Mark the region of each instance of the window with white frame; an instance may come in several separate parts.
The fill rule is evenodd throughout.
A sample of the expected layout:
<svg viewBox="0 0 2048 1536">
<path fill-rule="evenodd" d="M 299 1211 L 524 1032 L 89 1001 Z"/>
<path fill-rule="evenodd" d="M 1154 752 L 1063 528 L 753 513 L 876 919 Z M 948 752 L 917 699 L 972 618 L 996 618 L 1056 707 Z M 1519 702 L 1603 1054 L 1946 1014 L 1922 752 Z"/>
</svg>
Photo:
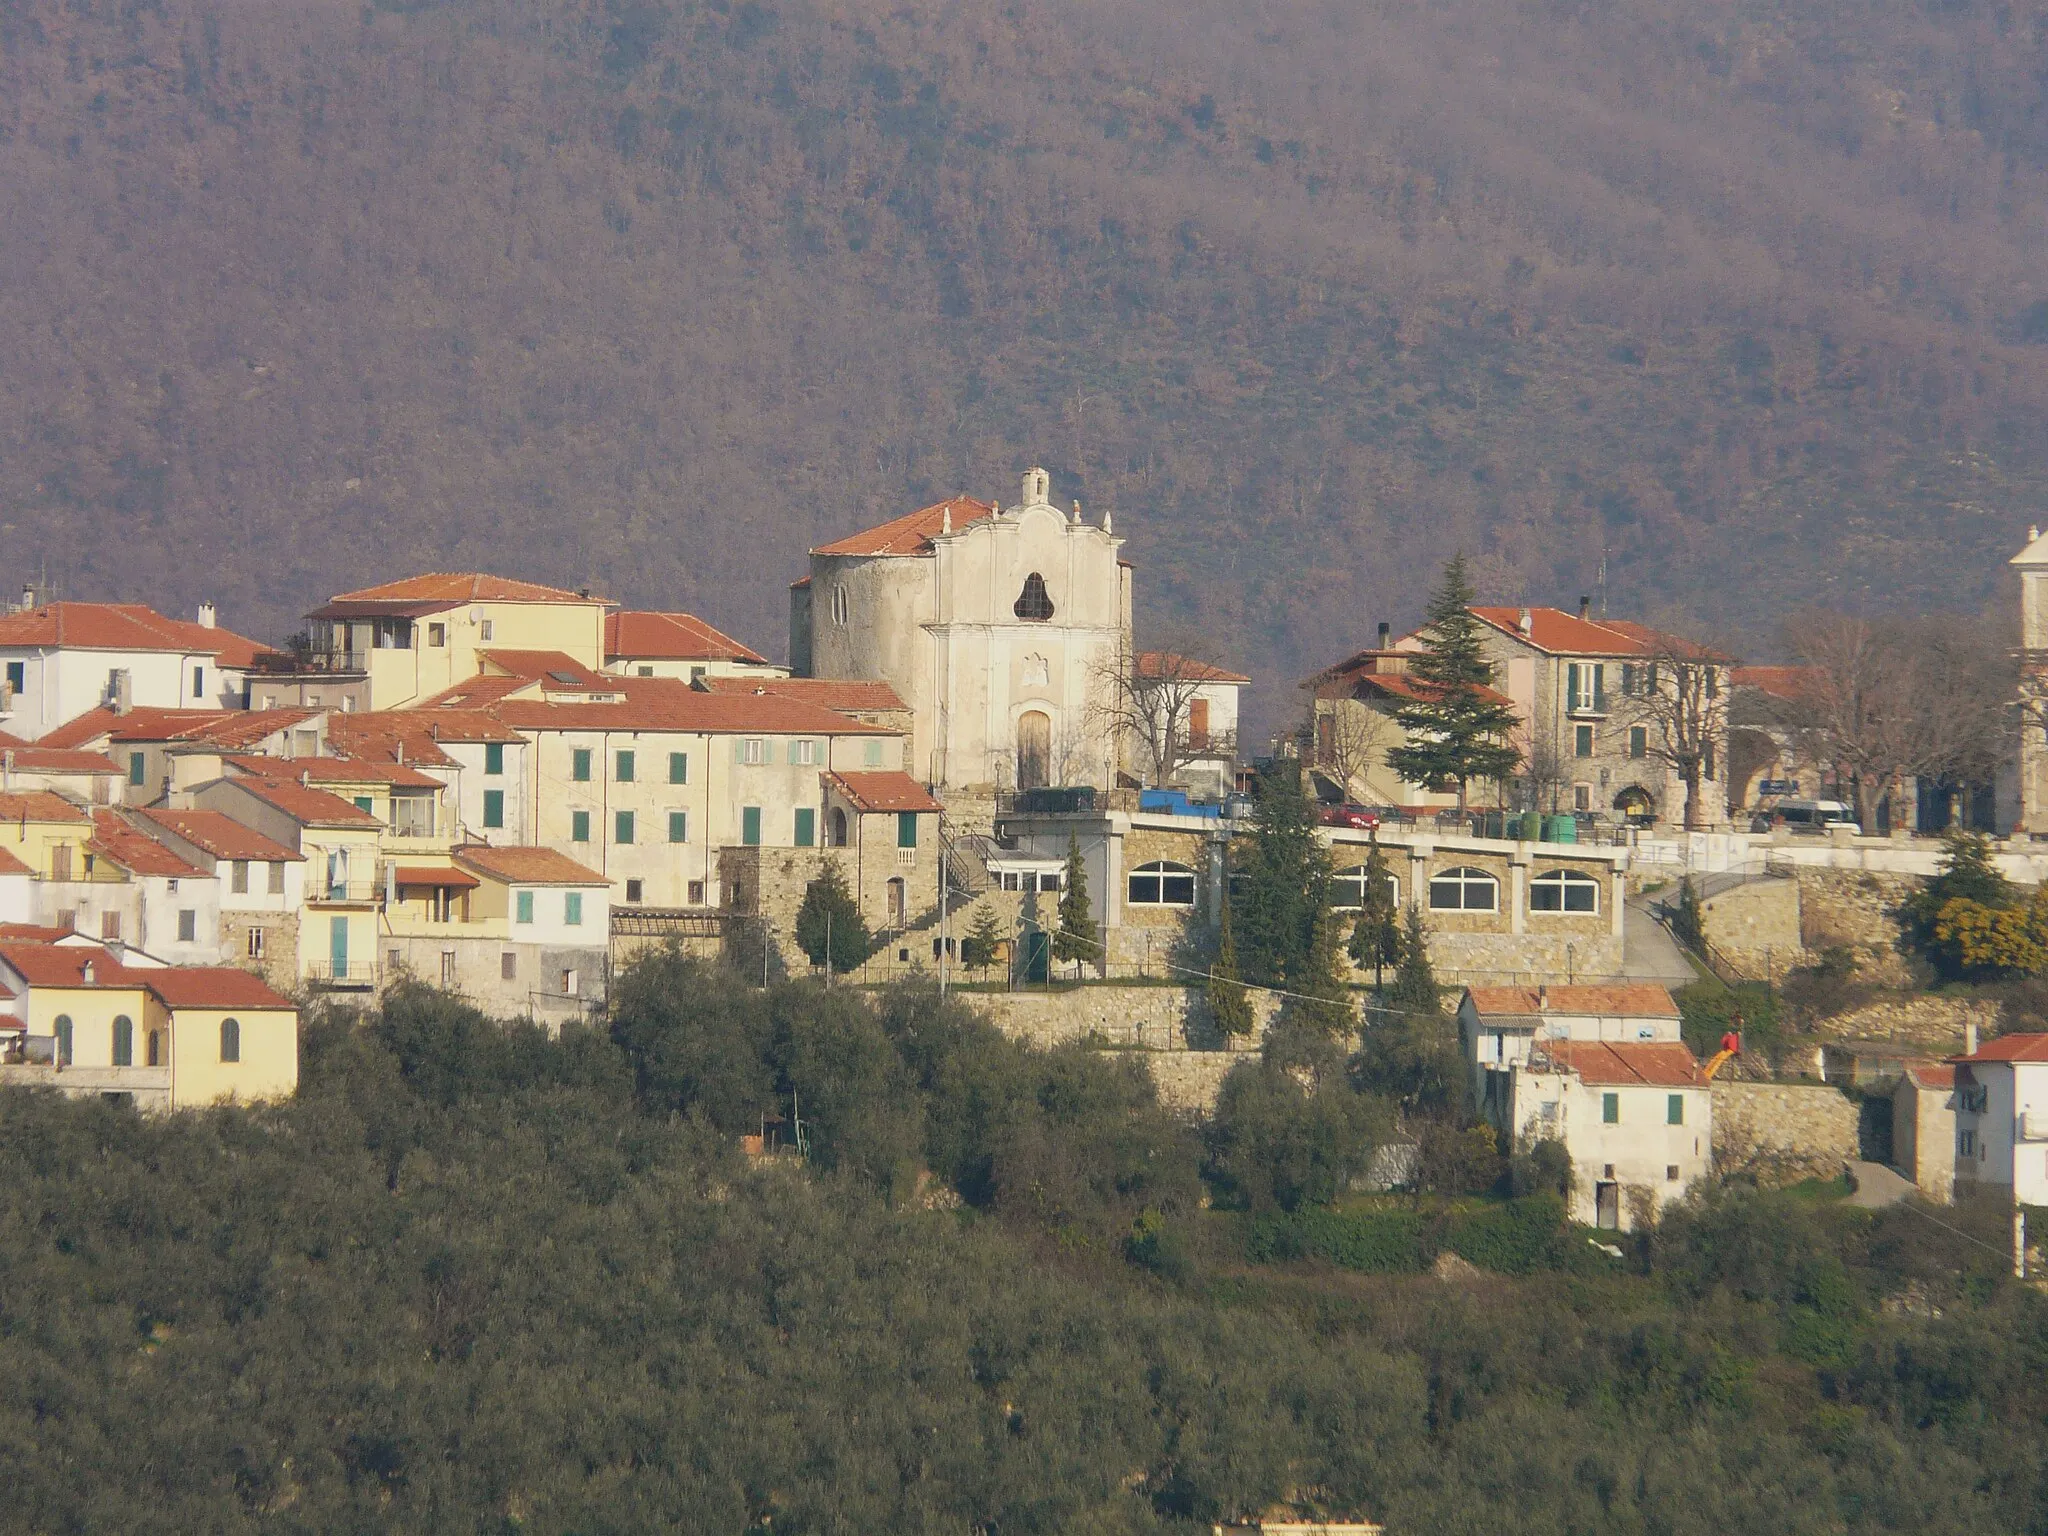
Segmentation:
<svg viewBox="0 0 2048 1536">
<path fill-rule="evenodd" d="M 1134 868 L 1128 879 L 1128 903 L 1135 905 L 1193 906 L 1196 898 L 1196 877 L 1193 868 L 1169 861 L 1153 861 Z"/>
<path fill-rule="evenodd" d="M 759 765 L 767 762 L 767 744 L 764 738 L 743 738 L 740 743 L 740 760 L 742 764 Z"/>
<path fill-rule="evenodd" d="M 1334 910 L 1353 911 L 1362 909 L 1367 888 L 1367 865 L 1360 864 L 1336 871 L 1331 879 L 1330 904 Z M 1392 874 L 1384 876 L 1393 903 L 1399 906 L 1399 882 Z"/>
<path fill-rule="evenodd" d="M 1431 877 L 1428 888 L 1428 906 L 1435 911 L 1498 911 L 1498 880 L 1482 869 L 1467 867 L 1454 867 L 1439 872 Z"/>
<path fill-rule="evenodd" d="M 1529 908 L 1531 912 L 1593 914 L 1599 912 L 1599 881 L 1578 870 L 1559 869 L 1536 876 L 1529 884 Z"/>
<path fill-rule="evenodd" d="M 831 597 L 831 610 L 834 624 L 839 627 L 844 627 L 849 623 L 850 605 L 847 590 L 843 585 L 834 585 Z"/>
</svg>

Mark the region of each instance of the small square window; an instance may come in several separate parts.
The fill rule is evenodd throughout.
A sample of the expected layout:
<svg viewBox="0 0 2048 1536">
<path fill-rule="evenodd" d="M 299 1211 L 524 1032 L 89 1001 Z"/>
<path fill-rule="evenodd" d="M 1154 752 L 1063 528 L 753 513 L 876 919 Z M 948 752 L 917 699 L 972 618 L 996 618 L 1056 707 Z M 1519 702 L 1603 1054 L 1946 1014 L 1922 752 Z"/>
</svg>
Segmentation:
<svg viewBox="0 0 2048 1536">
<path fill-rule="evenodd" d="M 438 648 L 445 647 L 447 630 L 445 622 L 432 622 L 427 627 L 427 645 L 432 648 Z"/>
<path fill-rule="evenodd" d="M 1677 1182 L 1680 1177 L 1680 1170 L 1678 1165 L 1667 1165 L 1667 1170 L 1666 1174 L 1668 1182 Z"/>
<path fill-rule="evenodd" d="M 808 739 L 799 739 L 792 742 L 790 748 L 790 761 L 793 765 L 806 766 L 815 765 L 817 758 L 815 741 Z"/>
<path fill-rule="evenodd" d="M 636 675 L 645 678 L 650 678 L 655 676 L 655 668 L 651 665 L 642 664 L 636 667 Z"/>
<path fill-rule="evenodd" d="M 1613 1091 L 1602 1094 L 1602 1120 L 1604 1124 L 1619 1124 L 1619 1095 Z"/>
<path fill-rule="evenodd" d="M 749 765 L 759 765 L 767 762 L 767 744 L 763 738 L 742 738 L 739 743 L 740 762 Z"/>
<path fill-rule="evenodd" d="M 687 902 L 693 906 L 702 906 L 705 901 L 705 882 L 701 880 L 692 880 L 687 883 Z"/>
</svg>

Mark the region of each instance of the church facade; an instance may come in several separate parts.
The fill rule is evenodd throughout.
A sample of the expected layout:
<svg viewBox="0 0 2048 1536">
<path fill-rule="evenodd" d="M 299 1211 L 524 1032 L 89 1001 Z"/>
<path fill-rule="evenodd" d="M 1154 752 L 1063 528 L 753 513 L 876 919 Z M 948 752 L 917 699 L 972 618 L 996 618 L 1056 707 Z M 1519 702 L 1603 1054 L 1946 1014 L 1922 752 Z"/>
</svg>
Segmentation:
<svg viewBox="0 0 2048 1536">
<path fill-rule="evenodd" d="M 915 776 L 941 790 L 989 794 L 1049 785 L 1112 786 L 1120 764 L 1116 711 L 1119 682 L 1131 665 L 1131 574 L 1107 516 L 1097 525 L 1052 504 L 1048 473 L 1036 467 L 1024 474 L 1019 501 L 1010 507 L 958 496 L 810 551 L 810 573 L 791 587 L 790 659 L 797 677 L 888 682 L 911 711 Z"/>
</svg>

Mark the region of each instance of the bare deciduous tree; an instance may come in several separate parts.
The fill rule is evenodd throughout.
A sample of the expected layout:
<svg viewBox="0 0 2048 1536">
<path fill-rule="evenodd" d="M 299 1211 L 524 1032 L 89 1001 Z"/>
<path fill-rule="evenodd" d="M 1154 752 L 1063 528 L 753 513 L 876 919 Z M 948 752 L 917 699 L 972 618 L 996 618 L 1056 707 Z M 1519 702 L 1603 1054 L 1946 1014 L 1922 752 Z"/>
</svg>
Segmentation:
<svg viewBox="0 0 2048 1536">
<path fill-rule="evenodd" d="M 1730 658 L 1678 636 L 1644 630 L 1649 649 L 1634 664 L 1634 690 L 1626 690 L 1630 716 L 1645 728 L 1644 751 L 1648 757 L 1665 765 L 1679 778 L 1685 789 L 1684 828 L 1700 831 L 1710 824 L 1702 786 L 1718 778 L 1727 754 Z"/>
<path fill-rule="evenodd" d="M 1172 785 L 1192 760 L 1236 753 L 1235 732 L 1211 728 L 1206 719 L 1205 690 L 1229 674 L 1191 644 L 1172 649 L 1140 651 L 1118 663 L 1106 662 L 1111 674 L 1101 692 L 1111 716 L 1107 724 L 1130 748 L 1136 770 L 1155 786 Z"/>
<path fill-rule="evenodd" d="M 1302 734 L 1303 755 L 1316 771 L 1340 785 L 1347 801 L 1370 789 L 1371 771 L 1384 766 L 1384 752 L 1403 738 L 1399 727 L 1382 712 L 1355 698 L 1312 700 Z"/>
</svg>

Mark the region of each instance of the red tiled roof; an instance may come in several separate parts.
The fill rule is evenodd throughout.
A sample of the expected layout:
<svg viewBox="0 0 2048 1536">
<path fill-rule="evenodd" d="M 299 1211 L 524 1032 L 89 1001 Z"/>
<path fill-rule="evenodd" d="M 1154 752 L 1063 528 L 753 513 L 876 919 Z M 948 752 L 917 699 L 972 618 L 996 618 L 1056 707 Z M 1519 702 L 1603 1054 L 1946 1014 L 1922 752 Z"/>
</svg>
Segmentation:
<svg viewBox="0 0 2048 1536">
<path fill-rule="evenodd" d="M 550 691 L 566 687 L 577 687 L 598 691 L 609 691 L 613 685 L 612 679 L 593 670 L 564 652 L 553 650 L 486 649 L 479 653 L 486 664 L 502 669 L 504 674 L 518 678 L 534 680 Z"/>
<path fill-rule="evenodd" d="M 846 713 L 904 711 L 908 707 L 890 683 L 877 680 L 753 677 L 706 677 L 701 685 L 705 691 L 727 695 L 775 695 Z"/>
<path fill-rule="evenodd" d="M 51 944 L 67 938 L 76 939 L 74 929 L 22 923 L 0 923 L 0 943 L 15 942 L 24 942 L 36 944 Z"/>
<path fill-rule="evenodd" d="M 120 651 L 172 652 L 211 655 L 223 666 L 240 667 L 270 648 L 230 631 L 166 617 L 141 604 L 58 602 L 0 616 L 0 648 L 46 647 Z"/>
<path fill-rule="evenodd" d="M 223 761 L 240 772 L 270 778 L 290 775 L 315 785 L 340 784 L 361 784 L 407 788 L 441 789 L 442 782 L 408 765 L 351 758 L 311 757 L 285 759 L 253 756 L 230 756 Z"/>
<path fill-rule="evenodd" d="M 401 762 L 414 767 L 456 767 L 458 761 L 442 750 L 438 742 L 457 738 L 432 730 L 435 720 L 419 718 L 410 712 L 392 711 L 369 713 L 343 713 L 329 718 L 327 744 L 338 757 L 394 764 Z M 495 726 L 508 737 L 517 737 L 507 727 Z"/>
<path fill-rule="evenodd" d="M 34 871 L 13 854 L 4 849 L 0 849 L 0 875 L 33 875 Z"/>
<path fill-rule="evenodd" d="M 33 774 L 119 776 L 121 769 L 106 754 L 90 751 L 43 747 L 39 745 L 10 746 L 4 749 L 14 771 Z"/>
<path fill-rule="evenodd" d="M 39 744 L 46 747 L 73 747 L 102 738 L 115 742 L 168 742 L 191 743 L 227 750 L 245 750 L 269 736 L 319 716 L 321 709 L 287 708 L 268 710 L 177 709 L 141 707 L 120 715 L 104 707 L 80 716 L 41 738 Z"/>
<path fill-rule="evenodd" d="M 1135 660 L 1137 676 L 1141 679 L 1249 684 L 1249 677 L 1224 670 L 1204 661 L 1171 652 L 1146 651 L 1137 653 Z"/>
<path fill-rule="evenodd" d="M 558 702 L 509 699 L 491 707 L 497 717 L 522 730 L 661 731 L 711 734 L 850 735 L 882 735 L 894 733 L 810 703 L 774 694 L 732 694 L 697 690 L 679 679 L 620 678 L 613 680 L 626 699 L 613 703 Z"/>
<path fill-rule="evenodd" d="M 387 716 L 355 716 L 366 721 L 385 719 L 403 723 L 406 734 L 408 757 L 429 745 L 455 744 L 517 743 L 525 740 L 518 732 L 483 710 L 437 705 L 430 711 L 419 709 L 395 712 Z"/>
<path fill-rule="evenodd" d="M 466 714 L 482 710 L 507 698 L 536 693 L 539 685 L 530 677 L 478 675 L 423 700 L 414 708 L 420 712 L 432 711 L 437 714 L 445 710 L 459 710 Z"/>
<path fill-rule="evenodd" d="M 688 613 L 623 610 L 606 615 L 605 648 L 606 659 L 729 660 L 766 665 L 765 657 Z"/>
<path fill-rule="evenodd" d="M 0 957 L 32 987 L 81 987 L 87 985 L 84 974 L 87 963 L 93 965 L 93 987 L 142 988 L 157 971 L 125 968 L 101 946 L 27 942 L 0 942 Z"/>
<path fill-rule="evenodd" d="M 1948 1058 L 1953 1063 L 1967 1065 L 2000 1062 L 2048 1062 L 2048 1034 L 2030 1033 L 2004 1035 L 1981 1044 L 1975 1054 Z"/>
<path fill-rule="evenodd" d="M 1797 702 L 1804 698 L 1816 675 L 1816 668 L 1792 665 L 1760 665 L 1735 667 L 1730 674 L 1731 685 L 1736 688 L 1752 688 L 1770 697 L 1789 702 Z"/>
<path fill-rule="evenodd" d="M 957 496 L 814 549 L 812 554 L 831 556 L 918 556 L 933 552 L 933 538 L 941 534 L 950 513 L 951 525 L 956 531 L 968 523 L 991 516 L 996 509 L 990 504 Z"/>
<path fill-rule="evenodd" d="M 1917 1087 L 1933 1090 L 1951 1089 L 1955 1086 L 1955 1067 L 1951 1064 L 1939 1064 L 1919 1062 L 1907 1062 L 1904 1067 L 1904 1075 L 1911 1079 Z"/>
<path fill-rule="evenodd" d="M 169 1008 L 231 1009 L 259 1011 L 292 1010 L 296 1005 L 253 973 L 229 967 L 170 967 L 137 973 L 143 984 Z"/>
<path fill-rule="evenodd" d="M 393 877 L 397 886 L 476 888 L 480 883 L 475 876 L 460 870 L 420 866 L 397 866 Z"/>
<path fill-rule="evenodd" d="M 572 591 L 483 573 L 428 573 L 341 594 L 330 599 L 332 604 L 360 602 L 434 602 L 455 605 L 477 601 L 575 603 L 606 601 Z"/>
<path fill-rule="evenodd" d="M 0 822 L 87 823 L 92 819 L 86 811 L 53 792 L 45 790 L 0 791 Z"/>
<path fill-rule="evenodd" d="M 304 856 L 215 810 L 175 810 L 148 808 L 137 811 L 137 816 L 216 858 L 257 862 L 298 862 Z"/>
<path fill-rule="evenodd" d="M 858 811 L 876 813 L 899 812 L 936 812 L 944 809 L 921 784 L 902 771 L 869 771 L 865 772 L 832 772 L 825 775 L 827 779 Z"/>
<path fill-rule="evenodd" d="M 264 777 L 251 772 L 224 780 L 307 826 L 376 829 L 383 825 L 375 816 L 362 810 L 346 799 L 295 780 Z"/>
<path fill-rule="evenodd" d="M 1706 657 L 1712 654 L 1697 643 L 1624 620 L 1592 620 L 1552 607 L 1529 607 L 1531 626 L 1528 635 L 1520 630 L 1520 606 L 1474 606 L 1469 611 L 1487 624 L 1524 643 L 1550 654 L 1632 656 L 1668 653 Z"/>
<path fill-rule="evenodd" d="M 1632 1042 L 1539 1040 L 1534 1047 L 1534 1056 L 1577 1074 L 1588 1085 L 1638 1085 L 1668 1087 L 1704 1087 L 1709 1084 L 1701 1066 L 1682 1042 Z"/>
<path fill-rule="evenodd" d="M 1667 988 L 1654 983 L 1566 985 L 1542 987 L 1468 987 L 1466 994 L 1480 1015 L 1528 1016 L 1542 1014 L 1611 1017 L 1677 1018 L 1681 1015 Z"/>
<path fill-rule="evenodd" d="M 94 813 L 94 833 L 89 846 L 93 851 L 110 859 L 134 875 L 159 876 L 180 879 L 206 879 L 209 873 L 192 865 L 164 845 L 141 832 L 110 809 Z"/>
<path fill-rule="evenodd" d="M 609 883 L 606 876 L 551 849 L 539 847 L 471 845 L 455 850 L 455 859 L 498 879 L 512 884 L 603 886 Z"/>
</svg>

